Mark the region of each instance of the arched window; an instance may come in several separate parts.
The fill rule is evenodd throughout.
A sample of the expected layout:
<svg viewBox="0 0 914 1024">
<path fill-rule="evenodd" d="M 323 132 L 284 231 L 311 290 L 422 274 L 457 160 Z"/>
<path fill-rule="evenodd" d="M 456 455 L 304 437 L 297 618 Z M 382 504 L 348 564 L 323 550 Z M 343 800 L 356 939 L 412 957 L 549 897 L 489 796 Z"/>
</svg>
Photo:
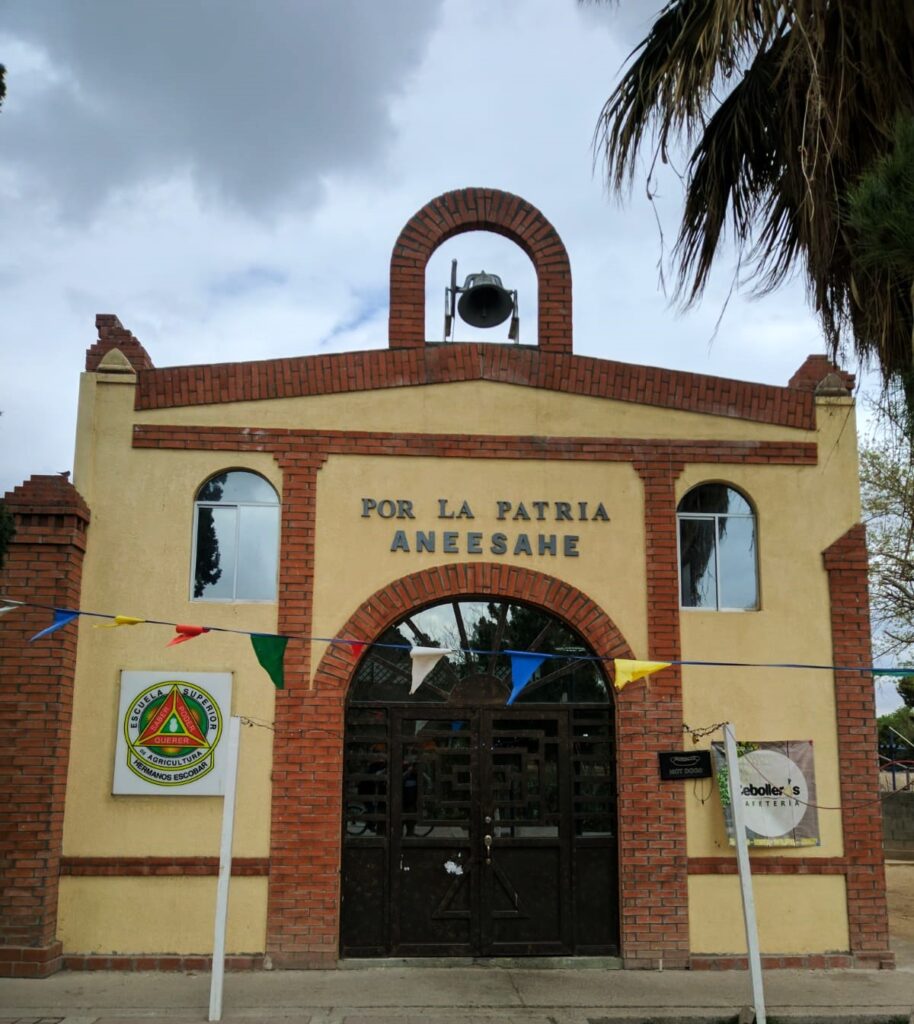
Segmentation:
<svg viewBox="0 0 914 1024">
<path fill-rule="evenodd" d="M 270 601 L 276 598 L 279 525 L 279 500 L 273 487 L 262 477 L 252 472 L 233 470 L 214 475 L 200 489 L 195 500 L 191 592 L 194 599 L 233 601 Z"/>
<path fill-rule="evenodd" d="M 687 608 L 734 610 L 752 610 L 758 608 L 758 589 L 756 523 L 755 514 L 747 499 L 735 489 L 724 483 L 707 483 L 694 488 L 683 497 L 677 509 L 679 548 L 681 606 Z"/>
<path fill-rule="evenodd" d="M 608 704 L 612 697 L 599 663 L 580 634 L 553 614 L 517 601 L 491 597 L 449 599 L 404 615 L 378 638 L 359 664 L 350 691 L 350 703 L 436 703 L 470 706 L 489 703 L 503 708 L 511 690 L 511 662 L 504 650 L 560 656 L 545 660 L 516 699 L 516 707 L 532 704 Z M 458 648 L 458 652 L 439 662 L 414 694 L 411 690 L 411 661 L 409 649 L 413 646 Z"/>
</svg>

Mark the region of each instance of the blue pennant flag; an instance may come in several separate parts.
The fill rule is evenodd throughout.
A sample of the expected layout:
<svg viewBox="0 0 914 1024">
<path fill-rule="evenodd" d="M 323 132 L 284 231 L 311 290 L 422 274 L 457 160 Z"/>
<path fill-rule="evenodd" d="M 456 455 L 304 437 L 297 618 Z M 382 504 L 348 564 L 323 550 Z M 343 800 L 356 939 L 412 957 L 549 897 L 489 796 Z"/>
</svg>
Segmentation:
<svg viewBox="0 0 914 1024">
<path fill-rule="evenodd" d="M 50 626 L 32 636 L 29 641 L 30 643 L 52 633 L 77 618 L 80 613 L 75 611 L 54 608 L 54 621 Z"/>
<path fill-rule="evenodd" d="M 513 704 L 517 697 L 528 683 L 532 676 L 546 659 L 546 655 L 521 652 L 505 651 L 510 656 L 512 676 L 512 691 L 506 703 L 509 706 Z"/>
</svg>

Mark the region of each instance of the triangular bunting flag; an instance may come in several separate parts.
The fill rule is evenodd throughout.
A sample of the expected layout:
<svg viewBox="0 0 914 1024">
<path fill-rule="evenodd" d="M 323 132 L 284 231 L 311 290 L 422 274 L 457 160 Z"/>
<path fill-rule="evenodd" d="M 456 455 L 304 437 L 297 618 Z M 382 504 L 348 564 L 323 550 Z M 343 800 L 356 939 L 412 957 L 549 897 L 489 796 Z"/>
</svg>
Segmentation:
<svg viewBox="0 0 914 1024">
<path fill-rule="evenodd" d="M 0 598 L 0 615 L 2 615 L 17 608 L 22 606 L 23 602 L 5 598 Z"/>
<path fill-rule="evenodd" d="M 29 643 L 50 634 L 77 618 L 80 613 L 77 611 L 73 611 L 62 609 L 54 609 L 54 620 L 52 625 L 39 632 L 30 638 Z"/>
<path fill-rule="evenodd" d="M 414 693 L 439 661 L 448 654 L 453 652 L 449 649 L 416 646 L 411 649 L 410 654 L 412 661 L 412 676 L 410 694 Z"/>
<path fill-rule="evenodd" d="M 668 667 L 673 663 L 665 662 L 643 661 L 620 659 L 614 659 L 615 677 L 614 684 L 616 689 L 620 691 L 630 682 L 638 680 Z"/>
<path fill-rule="evenodd" d="M 546 655 L 524 652 L 505 651 L 510 657 L 512 677 L 512 691 L 506 702 L 508 706 L 512 705 L 517 697 L 546 658 Z"/>
<path fill-rule="evenodd" d="M 350 641 L 349 646 L 354 659 L 358 660 L 367 645 L 365 642 L 357 641 Z"/>
<path fill-rule="evenodd" d="M 146 620 L 129 616 L 119 615 L 115 615 L 112 622 L 96 624 L 94 628 L 116 628 L 122 626 L 132 626 L 138 624 L 144 623 Z"/>
<path fill-rule="evenodd" d="M 173 646 L 187 641 L 210 631 L 207 627 L 192 625 L 185 625 L 179 624 L 175 626 L 176 636 L 170 640 L 166 646 Z"/>
<path fill-rule="evenodd" d="M 258 634 L 251 634 L 251 640 L 254 651 L 259 663 L 269 675 L 276 689 L 284 689 L 284 654 L 289 637 L 282 636 Z"/>
</svg>

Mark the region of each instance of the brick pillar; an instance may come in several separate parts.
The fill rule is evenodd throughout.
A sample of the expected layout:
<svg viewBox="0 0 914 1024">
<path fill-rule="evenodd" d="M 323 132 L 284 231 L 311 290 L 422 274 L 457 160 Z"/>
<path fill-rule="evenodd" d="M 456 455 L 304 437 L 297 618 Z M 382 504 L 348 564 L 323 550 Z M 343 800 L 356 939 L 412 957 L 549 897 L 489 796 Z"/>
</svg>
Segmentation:
<svg viewBox="0 0 914 1024">
<path fill-rule="evenodd" d="M 338 957 L 337 909 L 339 900 L 340 820 L 344 689 L 310 688 L 311 645 L 290 644 L 285 657 L 285 689 L 277 693 L 272 784 L 272 817 L 266 951 L 275 968 L 320 968 L 334 966 Z M 279 632 L 309 635 L 312 619 L 317 473 L 325 457 L 300 451 L 279 459 L 284 472 Z"/>
<path fill-rule="evenodd" d="M 77 631 L 73 622 L 47 638 L 29 645 L 28 638 L 52 622 L 52 610 L 28 607 L 11 611 L 0 618 L 0 977 L 44 977 L 61 968 L 61 945 L 56 936 L 59 872 L 69 750 Z M 82 563 L 90 511 L 76 490 L 63 476 L 35 476 L 5 496 L 5 504 L 15 518 L 16 532 L 0 577 L 0 591 L 7 598 L 58 607 L 79 608 Z"/>
<path fill-rule="evenodd" d="M 882 819 L 878 774 L 876 714 L 872 675 L 855 671 L 834 672 L 844 848 L 847 863 L 846 882 L 850 951 L 859 967 L 893 967 L 895 955 L 889 950 L 882 835 Z M 842 536 L 822 554 L 829 581 L 833 659 L 834 665 L 871 665 L 871 654 L 865 528 L 858 524 Z"/>
<path fill-rule="evenodd" d="M 622 954 L 627 968 L 686 968 L 689 960 L 686 822 L 682 788 L 659 780 L 657 751 L 681 748 L 683 715 L 680 668 L 673 666 L 647 682 L 631 684 L 619 694 L 618 732 Z M 656 660 L 679 659 L 680 651 L 675 481 L 683 465 L 668 460 L 635 462 L 644 487 L 649 659 Z"/>
</svg>

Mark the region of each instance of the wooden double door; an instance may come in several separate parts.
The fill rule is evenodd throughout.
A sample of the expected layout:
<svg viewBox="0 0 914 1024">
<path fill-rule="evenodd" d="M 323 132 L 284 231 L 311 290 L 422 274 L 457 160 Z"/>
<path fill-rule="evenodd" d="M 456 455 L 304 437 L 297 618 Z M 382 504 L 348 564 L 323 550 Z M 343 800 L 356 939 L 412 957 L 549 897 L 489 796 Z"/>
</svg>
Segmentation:
<svg viewBox="0 0 914 1024">
<path fill-rule="evenodd" d="M 609 707 L 443 708 L 439 706 L 349 707 L 347 715 L 342 873 L 341 948 L 342 956 L 486 956 L 618 954 L 617 852 L 613 732 Z"/>
</svg>

